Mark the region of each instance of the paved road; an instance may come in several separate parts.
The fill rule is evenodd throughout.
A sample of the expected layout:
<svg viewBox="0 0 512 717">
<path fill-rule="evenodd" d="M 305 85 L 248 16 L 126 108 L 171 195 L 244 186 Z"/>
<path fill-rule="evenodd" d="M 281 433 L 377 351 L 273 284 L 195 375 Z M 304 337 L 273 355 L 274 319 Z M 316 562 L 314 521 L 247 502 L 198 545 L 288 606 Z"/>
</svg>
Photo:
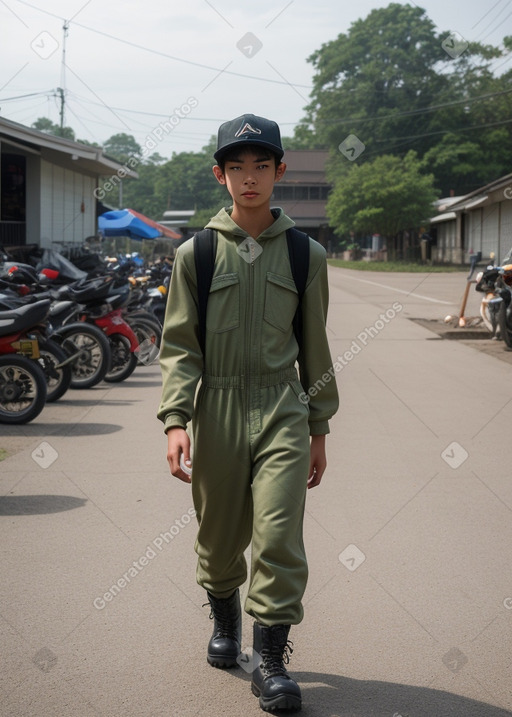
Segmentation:
<svg viewBox="0 0 512 717">
<path fill-rule="evenodd" d="M 441 340 L 408 318 L 437 318 L 456 311 L 462 294 L 460 275 L 383 275 L 330 269 L 332 303 L 328 326 L 342 402 L 328 441 L 329 467 L 322 485 L 308 493 L 305 534 L 311 573 L 305 600 L 306 619 L 290 633 L 295 645 L 290 667 L 302 686 L 306 717 L 429 717 L 438 716 L 503 717 L 512 714 L 511 679 L 512 597 L 511 562 L 512 526 L 512 488 L 508 456 L 512 402 L 509 365 L 461 343 Z M 25 427 L 0 427 L 0 445 L 18 451 L 0 464 L 0 523 L 2 554 L 0 629 L 2 656 L 0 714 L 5 716 L 72 717 L 256 716 L 262 714 L 249 690 L 249 675 L 242 669 L 226 672 L 208 667 L 204 653 L 210 630 L 204 594 L 195 584 L 194 525 L 189 487 L 167 476 L 164 436 L 154 414 L 161 390 L 158 366 L 141 367 L 125 384 L 98 387 L 88 392 L 69 392 L 60 403 L 46 407 L 38 419 Z M 244 620 L 244 646 L 250 645 L 251 621 Z"/>
</svg>

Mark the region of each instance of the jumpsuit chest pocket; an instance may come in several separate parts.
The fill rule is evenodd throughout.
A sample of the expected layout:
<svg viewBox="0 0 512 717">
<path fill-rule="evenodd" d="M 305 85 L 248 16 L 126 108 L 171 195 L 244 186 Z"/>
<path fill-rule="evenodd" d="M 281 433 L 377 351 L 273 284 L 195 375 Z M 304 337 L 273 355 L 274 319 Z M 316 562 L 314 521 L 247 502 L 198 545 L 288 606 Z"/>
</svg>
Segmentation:
<svg viewBox="0 0 512 717">
<path fill-rule="evenodd" d="M 216 276 L 212 280 L 208 300 L 206 326 L 207 324 L 207 330 L 217 333 L 231 330 L 239 326 L 240 318 L 240 309 L 239 278 L 238 273 L 230 273 Z"/>
<path fill-rule="evenodd" d="M 283 332 L 289 330 L 292 325 L 293 320 L 298 304 L 298 294 L 294 280 L 285 276 L 267 272 L 267 276 L 265 292 L 264 320 L 271 325 Z"/>
</svg>

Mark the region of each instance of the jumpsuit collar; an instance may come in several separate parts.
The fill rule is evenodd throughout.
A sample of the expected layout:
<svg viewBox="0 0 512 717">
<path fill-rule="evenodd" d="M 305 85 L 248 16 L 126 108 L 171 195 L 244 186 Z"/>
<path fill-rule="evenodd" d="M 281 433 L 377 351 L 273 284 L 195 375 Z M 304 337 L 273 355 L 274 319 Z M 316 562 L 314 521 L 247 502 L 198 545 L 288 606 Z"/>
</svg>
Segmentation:
<svg viewBox="0 0 512 717">
<path fill-rule="evenodd" d="M 228 234 L 239 237 L 245 238 L 249 236 L 247 232 L 237 225 L 231 218 L 232 207 L 225 207 L 218 212 L 209 222 L 206 227 L 222 232 L 224 235 Z M 291 227 L 295 226 L 295 222 L 286 215 L 281 208 L 271 208 L 271 212 L 274 217 L 274 222 L 258 236 L 258 240 L 272 238 L 281 234 Z"/>
</svg>

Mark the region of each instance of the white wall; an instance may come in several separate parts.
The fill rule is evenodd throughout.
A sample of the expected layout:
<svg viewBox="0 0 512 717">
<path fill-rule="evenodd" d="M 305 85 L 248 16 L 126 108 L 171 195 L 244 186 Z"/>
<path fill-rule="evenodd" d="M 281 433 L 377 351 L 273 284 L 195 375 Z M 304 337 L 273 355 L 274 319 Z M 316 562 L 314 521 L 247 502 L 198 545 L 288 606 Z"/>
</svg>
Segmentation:
<svg viewBox="0 0 512 717">
<path fill-rule="evenodd" d="M 448 221 L 437 223 L 437 246 L 432 247 L 432 258 L 436 261 L 449 263 L 453 262 L 455 263 L 459 261 L 458 256 L 460 252 L 456 248 L 456 236 L 457 224 L 455 219 Z"/>
<path fill-rule="evenodd" d="M 490 256 L 490 252 L 494 252 L 497 261 L 499 261 L 500 249 L 499 224 L 500 208 L 500 204 L 496 203 L 484 207 L 481 215 L 482 227 L 482 245 L 481 250 L 484 257 Z"/>
<path fill-rule="evenodd" d="M 472 247 L 475 252 L 482 251 L 483 257 L 488 259 L 492 251 L 495 255 L 495 260 L 499 262 L 512 246 L 512 201 L 508 200 L 494 203 L 485 207 L 475 209 L 469 212 L 466 223 L 467 240 L 468 248 Z"/>
<path fill-rule="evenodd" d="M 41 160 L 41 210 L 40 243 L 41 247 L 52 247 L 57 248 L 64 243 L 72 243 L 81 244 L 85 238 L 96 233 L 95 200 L 93 194 L 96 184 L 95 178 L 55 165 L 45 160 Z"/>
<path fill-rule="evenodd" d="M 500 231 L 501 237 L 499 261 L 500 259 L 500 262 L 512 247 L 512 199 L 501 203 Z"/>
</svg>

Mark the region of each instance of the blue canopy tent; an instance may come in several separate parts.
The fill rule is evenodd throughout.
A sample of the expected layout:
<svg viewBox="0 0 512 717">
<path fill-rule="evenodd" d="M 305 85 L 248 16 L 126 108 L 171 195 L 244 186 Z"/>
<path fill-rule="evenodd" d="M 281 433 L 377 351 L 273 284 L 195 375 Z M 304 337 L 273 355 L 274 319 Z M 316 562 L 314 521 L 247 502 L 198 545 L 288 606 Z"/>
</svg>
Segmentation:
<svg viewBox="0 0 512 717">
<path fill-rule="evenodd" d="M 177 240 L 182 238 L 180 234 L 146 217 L 142 214 L 131 209 L 107 211 L 98 217 L 98 229 L 100 234 L 105 237 L 111 237 L 122 236 L 137 240 L 150 239 L 155 239 L 160 237 L 164 237 Z"/>
</svg>

